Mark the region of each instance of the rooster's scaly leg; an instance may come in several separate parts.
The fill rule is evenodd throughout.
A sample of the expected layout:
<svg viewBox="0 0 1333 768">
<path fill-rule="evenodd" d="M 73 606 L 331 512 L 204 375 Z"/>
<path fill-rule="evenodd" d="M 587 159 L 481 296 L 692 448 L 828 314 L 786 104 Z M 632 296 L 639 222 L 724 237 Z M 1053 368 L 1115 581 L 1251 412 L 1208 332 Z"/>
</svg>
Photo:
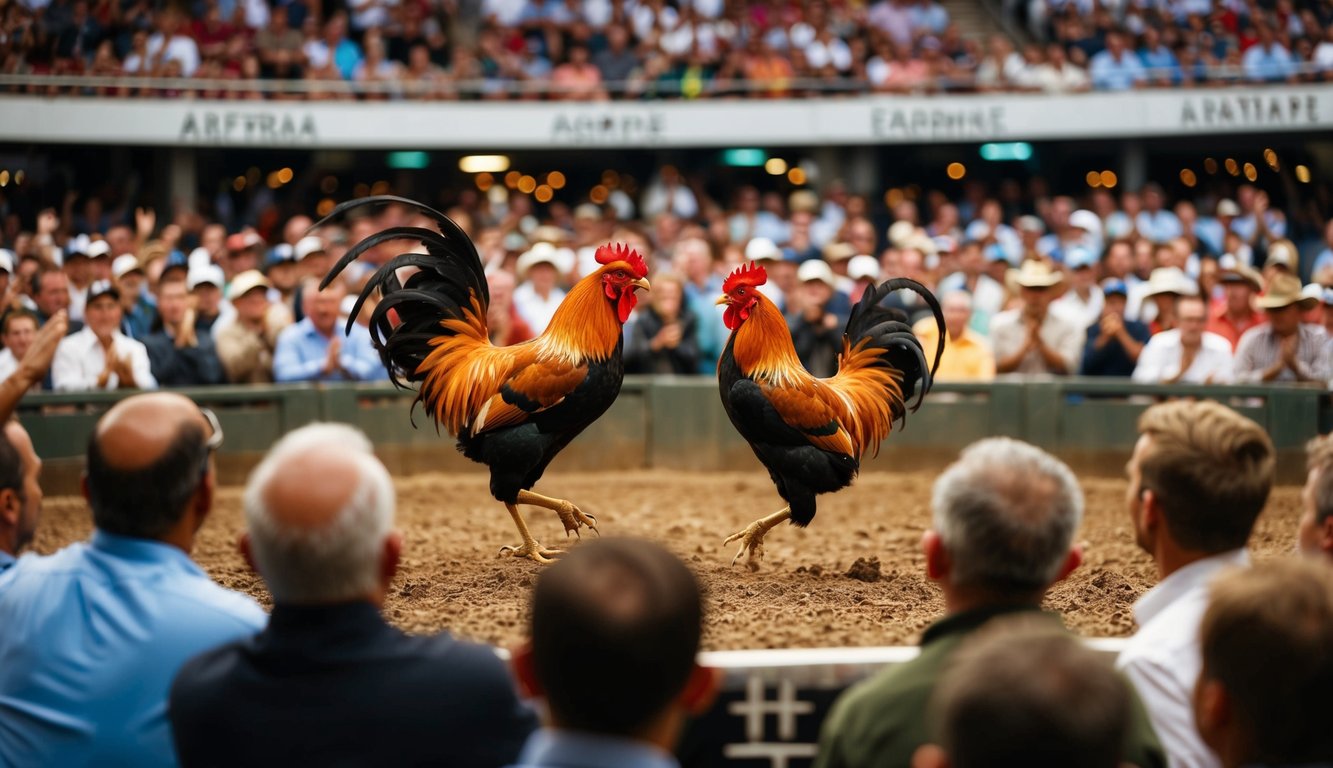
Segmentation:
<svg viewBox="0 0 1333 768">
<path fill-rule="evenodd" d="M 520 546 L 508 546 L 501 548 L 500 554 L 504 556 L 525 557 L 541 564 L 548 564 L 554 562 L 551 558 L 563 554 L 562 550 L 548 549 L 539 544 L 531 534 L 516 506 L 512 504 L 505 504 L 515 523 L 523 542 Z"/>
<path fill-rule="evenodd" d="M 583 512 L 571 502 L 544 496 L 528 490 L 520 490 L 517 499 L 518 503 L 534 505 L 555 511 L 559 517 L 565 529 L 567 537 L 571 531 L 581 538 L 579 531 L 580 526 L 586 525 L 591 531 L 600 535 L 596 525 L 595 517 Z"/>
<path fill-rule="evenodd" d="M 748 553 L 747 562 L 753 565 L 763 558 L 763 540 L 766 534 L 774 527 L 790 518 L 790 505 L 782 510 L 752 523 L 744 529 L 731 535 L 723 542 L 724 546 L 738 540 L 741 542 L 741 547 L 733 559 L 732 563 L 733 567 L 743 554 Z"/>
</svg>

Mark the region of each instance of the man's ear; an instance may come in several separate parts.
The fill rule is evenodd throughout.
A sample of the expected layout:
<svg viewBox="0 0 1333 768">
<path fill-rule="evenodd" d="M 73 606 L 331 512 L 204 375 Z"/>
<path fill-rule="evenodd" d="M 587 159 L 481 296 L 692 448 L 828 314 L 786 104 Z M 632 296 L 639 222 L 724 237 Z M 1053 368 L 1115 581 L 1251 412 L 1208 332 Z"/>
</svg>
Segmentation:
<svg viewBox="0 0 1333 768">
<path fill-rule="evenodd" d="M 949 764 L 947 755 L 942 748 L 934 744 L 927 743 L 917 748 L 912 757 L 911 762 L 911 768 L 948 768 Z"/>
<path fill-rule="evenodd" d="M 932 580 L 939 581 L 946 579 L 951 570 L 951 562 L 949 554 L 937 532 L 933 530 L 926 530 L 922 537 L 922 547 L 926 561 L 926 576 Z"/>
<path fill-rule="evenodd" d="M 709 711 L 720 689 L 725 673 L 721 669 L 696 665 L 692 669 L 689 679 L 677 700 L 678 705 L 689 715 L 697 716 Z"/>
<path fill-rule="evenodd" d="M 248 533 L 243 531 L 239 536 L 237 542 L 238 550 L 250 569 L 257 575 L 261 575 L 253 554 L 251 539 Z"/>
<path fill-rule="evenodd" d="M 510 665 L 521 694 L 526 698 L 538 698 L 544 696 L 544 692 L 536 674 L 532 647 L 530 641 L 526 641 L 510 650 Z"/>
<path fill-rule="evenodd" d="M 196 489 L 191 507 L 196 517 L 196 531 L 201 526 L 213 508 L 215 489 L 215 468 L 211 468 L 202 477 Z"/>
<path fill-rule="evenodd" d="M 80 492 L 85 501 L 91 503 L 90 500 L 88 477 L 86 471 L 80 475 Z"/>
<path fill-rule="evenodd" d="M 1071 548 L 1054 581 L 1058 582 L 1066 578 L 1083 563 L 1083 553 L 1080 545 L 1073 545 Z"/>
<path fill-rule="evenodd" d="M 1231 704 L 1229 695 L 1221 682 L 1212 679 L 1202 678 L 1197 683 L 1194 705 L 1195 725 L 1204 742 L 1216 751 L 1231 723 Z"/>
<path fill-rule="evenodd" d="M 384 539 L 380 570 L 381 583 L 386 590 L 392 582 L 400 563 L 402 544 L 402 537 L 400 531 L 394 530 Z"/>
<path fill-rule="evenodd" d="M 1329 515 L 1319 524 L 1318 537 L 1319 548 L 1327 555 L 1333 556 L 1333 515 Z"/>
<path fill-rule="evenodd" d="M 1140 492 L 1139 524 L 1142 529 L 1155 531 L 1162 522 L 1162 516 L 1160 506 L 1153 490 L 1143 488 Z"/>
<path fill-rule="evenodd" d="M 9 526 L 17 528 L 23 505 L 15 489 L 8 488 L 0 490 L 0 520 Z"/>
</svg>

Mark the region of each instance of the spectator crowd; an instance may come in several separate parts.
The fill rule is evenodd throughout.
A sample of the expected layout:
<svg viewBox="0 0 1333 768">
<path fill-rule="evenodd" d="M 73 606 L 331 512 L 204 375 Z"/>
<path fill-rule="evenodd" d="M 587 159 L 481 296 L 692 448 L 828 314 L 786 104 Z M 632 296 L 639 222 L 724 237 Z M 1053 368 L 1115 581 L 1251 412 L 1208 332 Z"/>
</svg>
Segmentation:
<svg viewBox="0 0 1333 768">
<path fill-rule="evenodd" d="M 1156 183 L 1116 195 L 1102 187 L 1079 199 L 1059 195 L 1020 200 L 972 183 L 954 200 L 934 190 L 894 203 L 887 228 L 873 222 L 866 198 L 833 181 L 820 193 L 803 188 L 786 195 L 741 185 L 725 207 L 666 165 L 635 200 L 619 189 L 605 205 L 549 205 L 539 216 L 528 196 L 461 194 L 447 212 L 474 238 L 488 275 L 491 298 L 488 322 L 494 344 L 516 344 L 541 334 L 571 285 L 595 266 L 594 251 L 607 242 L 625 242 L 648 260 L 654 289 L 631 317 L 624 334 L 627 371 L 645 374 L 712 374 L 728 335 L 716 302 L 724 276 L 746 261 L 764 266 L 769 280 L 761 289 L 784 311 L 800 360 L 817 376 L 834 374 L 850 309 L 869 285 L 894 277 L 911 277 L 935 293 L 942 306 L 946 340 L 938 379 L 985 381 L 1004 374 L 1117 377 L 1138 382 L 1207 384 L 1289 382 L 1327 387 L 1333 372 L 1333 222 L 1319 222 L 1322 242 L 1305 237 L 1300 248 L 1288 236 L 1289 220 L 1255 184 L 1171 202 Z M 312 218 L 299 214 L 259 232 L 250 226 L 236 232 L 193 215 L 159 226 L 154 212 L 140 209 L 128 224 L 90 199 L 84 210 L 41 211 L 32 231 L 16 230 L 0 252 L 0 283 L 5 313 L 0 325 L 0 376 L 13 372 L 38 329 L 63 310 L 71 333 L 60 345 L 50 374 L 35 386 L 60 391 L 302 381 L 377 380 L 388 377 L 366 326 L 369 311 L 347 320 L 370 273 L 409 246 L 383 243 L 369 249 L 323 292 L 316 284 L 350 247 L 384 228 L 434 224 L 406 206 L 390 204 L 311 230 Z M 913 323 L 930 359 L 940 339 L 930 308 L 918 295 L 902 290 L 883 301 Z"/>
<path fill-rule="evenodd" d="M 1229 2 L 1097 3 L 1036 0 L 1011 12 L 1026 20 L 1038 41 L 1017 49 L 1005 34 L 981 40 L 964 35 L 937 0 L 878 0 L 874 3 L 665 0 L 485 0 L 481 3 L 330 0 L 202 0 L 184 5 L 86 0 L 16 0 L 0 9 L 0 72 L 18 75 L 92 76 L 98 80 L 74 85 L 44 79 L 10 87 L 37 93 L 222 98 L 346 98 L 509 99 L 687 99 L 728 96 L 787 97 L 809 93 L 1004 90 L 1058 92 L 1180 85 L 1324 81 L 1333 73 L 1333 9 L 1328 2 Z M 136 86 L 141 77 L 161 80 Z"/>
</svg>

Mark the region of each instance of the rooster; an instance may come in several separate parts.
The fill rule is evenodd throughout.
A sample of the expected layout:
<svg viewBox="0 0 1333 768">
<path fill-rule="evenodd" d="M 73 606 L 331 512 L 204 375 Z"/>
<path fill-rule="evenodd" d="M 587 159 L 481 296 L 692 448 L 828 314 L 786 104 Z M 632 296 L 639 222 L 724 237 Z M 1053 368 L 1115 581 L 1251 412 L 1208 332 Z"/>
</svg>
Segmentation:
<svg viewBox="0 0 1333 768">
<path fill-rule="evenodd" d="M 369 322 L 372 339 L 396 385 L 418 387 L 417 400 L 437 423 L 457 438 L 457 447 L 467 458 L 490 467 L 490 493 L 507 507 L 521 538 L 521 544 L 502 548 L 501 553 L 547 563 L 562 551 L 544 548 L 530 533 L 517 505 L 528 504 L 556 511 L 568 535 L 585 525 L 596 533 L 595 518 L 568 501 L 544 496 L 531 491 L 551 460 L 574 438 L 608 409 L 620 391 L 624 373 L 622 327 L 637 303 L 636 289 L 649 289 L 646 263 L 638 253 L 624 246 L 601 246 L 595 254 L 600 267 L 577 283 L 557 309 L 545 333 L 529 341 L 505 348 L 491 345 L 486 322 L 489 298 L 486 276 L 474 244 L 452 220 L 424 205 L 395 196 L 376 196 L 347 202 L 334 209 L 318 226 L 355 208 L 385 203 L 405 204 L 436 220 L 440 231 L 419 227 L 394 227 L 370 236 L 351 248 L 322 280 L 321 289 L 363 253 L 389 240 L 420 241 L 427 253 L 405 253 L 384 264 L 370 277 L 346 321 L 348 330 L 375 290 L 382 294 Z"/>
<path fill-rule="evenodd" d="M 908 279 L 894 279 L 867 290 L 851 313 L 845 329 L 837 374 L 824 380 L 811 375 L 801 366 L 783 313 L 758 289 L 768 281 L 764 268 L 752 263 L 736 269 L 723 284 L 724 323 L 732 331 L 718 365 L 720 394 L 726 413 L 764 466 L 788 506 L 778 512 L 760 519 L 726 539 L 723 543 L 742 542 L 732 564 L 748 552 L 747 562 L 753 567 L 763 555 L 763 539 L 769 531 L 786 519 L 804 528 L 816 515 L 816 495 L 836 491 L 849 485 L 857 474 L 863 453 L 877 449 L 896 421 L 905 420 L 909 398 L 919 382 L 921 386 L 912 411 L 929 390 L 942 353 L 944 320 L 937 300 L 923 285 Z M 900 288 L 920 293 L 932 309 L 942 338 L 933 366 L 928 366 L 919 340 L 893 311 L 879 306 L 880 301 Z"/>
</svg>

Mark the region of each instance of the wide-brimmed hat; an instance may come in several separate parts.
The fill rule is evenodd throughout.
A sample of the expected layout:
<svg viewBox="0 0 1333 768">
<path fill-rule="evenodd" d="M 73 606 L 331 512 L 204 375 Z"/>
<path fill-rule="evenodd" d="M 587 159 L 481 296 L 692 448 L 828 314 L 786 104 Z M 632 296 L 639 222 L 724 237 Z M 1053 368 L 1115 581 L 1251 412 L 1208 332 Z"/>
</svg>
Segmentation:
<svg viewBox="0 0 1333 768">
<path fill-rule="evenodd" d="M 257 288 L 266 290 L 272 286 L 265 276 L 257 270 L 246 270 L 235 276 L 229 288 L 229 295 L 230 299 L 236 299 Z"/>
<path fill-rule="evenodd" d="M 822 250 L 822 255 L 825 261 L 834 262 L 848 260 L 857 255 L 857 251 L 855 247 L 848 243 L 838 242 L 829 242 Z"/>
<path fill-rule="evenodd" d="M 1198 291 L 1197 284 L 1192 280 L 1179 267 L 1160 267 L 1153 270 L 1150 276 L 1144 296 L 1149 297 L 1164 294 L 1173 294 L 1183 296 L 1197 295 Z"/>
<path fill-rule="evenodd" d="M 1021 287 L 1038 289 L 1052 287 L 1062 282 L 1064 278 L 1061 273 L 1053 269 L 1043 261 L 1037 260 L 1026 260 L 1015 272 L 1013 279 L 1014 283 Z"/>
<path fill-rule="evenodd" d="M 1293 275 L 1279 274 L 1273 277 L 1265 294 L 1257 299 L 1258 306 L 1265 309 L 1280 309 L 1296 303 L 1302 312 L 1313 308 L 1320 300 L 1313 296 L 1304 295 L 1302 283 L 1299 278 Z"/>
<path fill-rule="evenodd" d="M 1230 254 L 1224 254 L 1219 260 L 1218 264 L 1222 271 L 1218 279 L 1222 283 L 1248 283 L 1255 291 L 1262 290 L 1262 277 L 1259 272 Z"/>
<path fill-rule="evenodd" d="M 567 273 L 573 268 L 575 259 L 572 251 L 564 248 L 557 248 L 554 244 L 547 242 L 538 242 L 533 244 L 531 248 L 520 256 L 515 267 L 519 277 L 523 278 L 532 267 L 540 263 L 550 264 L 558 273 Z"/>
</svg>

